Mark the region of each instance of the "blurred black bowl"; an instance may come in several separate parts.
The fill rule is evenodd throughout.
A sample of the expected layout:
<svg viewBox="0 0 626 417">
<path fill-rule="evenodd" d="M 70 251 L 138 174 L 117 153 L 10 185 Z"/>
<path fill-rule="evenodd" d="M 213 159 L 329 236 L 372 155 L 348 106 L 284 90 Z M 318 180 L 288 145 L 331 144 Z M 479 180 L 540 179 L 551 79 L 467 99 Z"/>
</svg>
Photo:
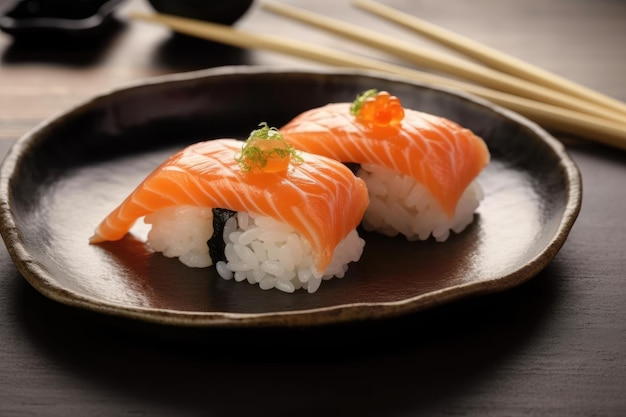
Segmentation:
<svg viewBox="0 0 626 417">
<path fill-rule="evenodd" d="M 51 35 L 72 35 L 99 34 L 112 15 L 114 10 L 125 0 L 19 0 L 12 2 L 6 10 L 0 17 L 0 30 L 15 36 L 33 36 L 41 37 Z"/>
<path fill-rule="evenodd" d="M 227 25 L 231 25 L 244 15 L 253 3 L 253 0 L 149 0 L 149 2 L 156 11 L 163 13 L 212 22 Z"/>
</svg>

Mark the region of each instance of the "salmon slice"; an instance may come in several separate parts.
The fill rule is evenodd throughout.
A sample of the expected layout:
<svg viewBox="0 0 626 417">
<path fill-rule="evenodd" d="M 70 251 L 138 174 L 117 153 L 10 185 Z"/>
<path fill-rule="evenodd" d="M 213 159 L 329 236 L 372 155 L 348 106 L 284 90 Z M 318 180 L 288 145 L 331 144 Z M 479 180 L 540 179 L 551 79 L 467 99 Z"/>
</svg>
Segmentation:
<svg viewBox="0 0 626 417">
<path fill-rule="evenodd" d="M 323 272 L 332 259 L 335 247 L 359 224 L 369 201 L 365 184 L 340 162 L 321 156 L 302 152 L 303 162 L 281 173 L 246 173 L 241 170 L 234 156 L 241 151 L 243 142 L 232 139 L 218 139 L 194 144 L 173 155 L 154 171 L 115 209 L 100 223 L 89 242 L 96 243 L 121 239 L 139 218 L 169 206 L 189 205 L 213 208 L 221 208 L 267 216 L 290 225 L 309 241 L 313 250 L 316 269 Z"/>
<path fill-rule="evenodd" d="M 402 122 L 395 125 L 375 126 L 357 122 L 350 112 L 350 103 L 333 103 L 301 113 L 280 129 L 284 139 L 295 147 L 304 151 L 326 156 L 345 163 L 370 163 L 380 165 L 413 178 L 429 190 L 449 218 L 454 216 L 456 206 L 464 191 L 490 161 L 490 154 L 484 141 L 469 130 L 445 118 L 405 108 Z"/>
</svg>

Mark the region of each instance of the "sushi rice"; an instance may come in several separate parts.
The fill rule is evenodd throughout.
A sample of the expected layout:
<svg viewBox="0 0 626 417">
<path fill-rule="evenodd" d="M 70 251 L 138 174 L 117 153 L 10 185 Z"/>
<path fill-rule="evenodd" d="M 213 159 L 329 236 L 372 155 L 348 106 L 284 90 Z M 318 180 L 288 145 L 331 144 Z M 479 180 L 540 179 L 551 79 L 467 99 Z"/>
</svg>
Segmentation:
<svg viewBox="0 0 626 417">
<path fill-rule="evenodd" d="M 370 201 L 362 222 L 363 228 L 368 231 L 374 231 L 389 236 L 401 234 L 411 241 L 428 239 L 432 236 L 437 241 L 442 242 L 448 239 L 451 231 L 459 234 L 473 221 L 474 213 L 484 196 L 483 189 L 475 179 L 466 189 L 458 203 L 453 217 L 449 218 L 428 190 L 422 185 L 409 176 L 397 173 L 388 168 L 373 164 L 362 164 L 357 174 L 367 185 Z"/>
<path fill-rule="evenodd" d="M 362 255 L 365 242 L 358 234 L 356 230 L 352 231 L 336 246 L 331 264 L 322 273 L 315 267 L 310 243 L 290 226 L 268 217 L 240 212 L 228 220 L 224 227 L 223 237 L 226 244 L 224 252 L 227 261 L 218 261 L 215 266 L 218 273 L 223 279 L 258 284 L 261 289 L 276 289 L 290 293 L 298 289 L 304 289 L 310 293 L 316 292 L 323 280 L 328 280 L 334 277 L 341 278 L 345 275 L 349 263 L 358 261 Z M 145 217 L 144 222 L 153 226 L 148 234 L 147 242 L 150 247 L 168 257 L 177 257 L 184 265 L 201 268 L 210 266 L 214 263 L 208 253 L 207 241 L 213 236 L 213 215 L 211 209 L 191 206 L 177 206 L 164 208 Z"/>
<path fill-rule="evenodd" d="M 191 206 L 172 206 L 161 209 L 144 217 L 144 223 L 152 225 L 147 237 L 147 244 L 155 251 L 160 252 L 167 257 L 178 257 L 181 262 L 187 266 L 201 268 L 211 266 L 213 262 L 209 254 L 207 242 L 214 233 L 213 222 L 213 213 L 210 208 Z"/>
</svg>

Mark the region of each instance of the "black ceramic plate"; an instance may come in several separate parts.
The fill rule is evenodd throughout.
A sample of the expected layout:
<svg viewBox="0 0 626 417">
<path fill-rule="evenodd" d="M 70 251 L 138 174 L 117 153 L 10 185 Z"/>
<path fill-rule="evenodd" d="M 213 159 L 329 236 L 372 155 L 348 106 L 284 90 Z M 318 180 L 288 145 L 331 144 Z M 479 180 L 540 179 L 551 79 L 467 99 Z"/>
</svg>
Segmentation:
<svg viewBox="0 0 626 417">
<path fill-rule="evenodd" d="M 186 326 L 252 326 L 313 325 L 401 315 L 468 296 L 511 288 L 534 276 L 557 254 L 577 216 L 581 201 L 581 185 L 578 171 L 561 144 L 528 120 L 483 101 L 391 77 L 353 72 L 314 72 L 264 69 L 256 67 L 230 67 L 160 78 L 95 98 L 47 122 L 19 140 L 10 151 L 2 167 L 0 190 L 2 234 L 11 256 L 24 278 L 44 295 L 59 302 L 112 315 L 158 323 Z M 367 244 L 361 262 L 352 264 L 346 277 L 325 282 L 317 293 L 286 294 L 276 290 L 264 291 L 253 285 L 221 280 L 212 269 L 193 269 L 146 249 L 141 237 L 130 235 L 118 242 L 90 246 L 87 241 L 97 223 L 133 189 L 159 162 L 185 145 L 201 140 L 223 137 L 243 138 L 262 121 L 278 127 L 304 110 L 331 102 L 352 101 L 359 92 L 370 88 L 391 91 L 408 107 L 445 116 L 473 130 L 486 139 L 493 161 L 480 177 L 486 195 L 470 228 L 444 242 L 414 242 L 364 233 Z"/>
</svg>

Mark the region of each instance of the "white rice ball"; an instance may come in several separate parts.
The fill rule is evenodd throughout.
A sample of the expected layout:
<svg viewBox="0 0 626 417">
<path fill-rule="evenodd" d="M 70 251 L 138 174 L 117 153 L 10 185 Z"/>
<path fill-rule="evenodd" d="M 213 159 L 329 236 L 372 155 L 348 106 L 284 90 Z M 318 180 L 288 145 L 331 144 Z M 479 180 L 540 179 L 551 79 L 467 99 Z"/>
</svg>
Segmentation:
<svg viewBox="0 0 626 417">
<path fill-rule="evenodd" d="M 362 164 L 357 174 L 367 184 L 370 202 L 363 219 L 362 225 L 365 230 L 378 232 L 390 236 L 403 235 L 409 240 L 425 240 L 432 236 L 439 242 L 447 241 L 451 230 L 458 234 L 465 229 L 473 220 L 475 211 L 484 196 L 481 186 L 477 181 L 472 182 L 465 191 L 458 204 L 453 218 L 448 218 L 437 202 L 426 188 L 409 176 L 397 173 L 385 167 L 371 164 Z"/>
<path fill-rule="evenodd" d="M 153 225 L 148 233 L 147 243 L 155 251 L 162 252 L 165 257 L 178 257 L 181 262 L 187 266 L 201 268 L 211 266 L 213 262 L 210 256 L 207 241 L 213 236 L 213 214 L 210 208 L 190 206 L 175 206 L 162 209 L 145 217 L 143 222 Z"/>
<path fill-rule="evenodd" d="M 365 241 L 359 237 L 357 231 L 353 230 L 336 248 L 333 259 L 325 271 L 319 273 L 314 264 L 311 245 L 291 227 L 267 217 L 244 213 L 238 213 L 227 221 L 224 233 L 226 262 L 220 261 L 215 265 L 220 276 L 225 279 L 245 280 L 252 284 L 258 284 L 261 289 L 276 289 L 290 293 L 298 289 L 304 289 L 311 293 L 317 292 L 322 281 L 335 277 L 341 278 L 345 275 L 349 263 L 358 261 L 362 254 Z"/>
</svg>

